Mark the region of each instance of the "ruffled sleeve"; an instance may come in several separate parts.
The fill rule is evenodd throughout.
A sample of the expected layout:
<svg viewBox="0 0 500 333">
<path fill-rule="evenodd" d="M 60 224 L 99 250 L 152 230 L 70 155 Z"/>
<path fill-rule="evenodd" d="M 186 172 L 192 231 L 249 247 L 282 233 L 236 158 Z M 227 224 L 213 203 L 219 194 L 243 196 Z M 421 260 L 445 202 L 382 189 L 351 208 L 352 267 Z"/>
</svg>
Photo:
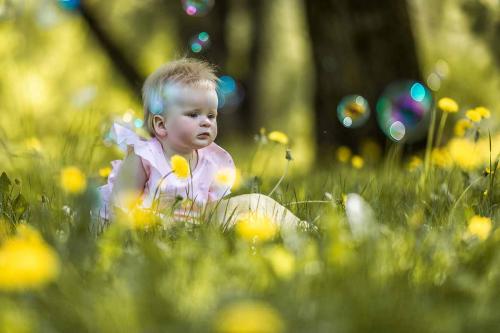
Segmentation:
<svg viewBox="0 0 500 333">
<path fill-rule="evenodd" d="M 164 170 L 166 167 L 161 165 L 157 156 L 153 140 L 146 140 L 138 135 L 130 129 L 115 122 L 111 130 L 111 137 L 122 151 L 126 153 L 132 149 L 136 155 L 140 157 L 143 166 L 148 178 L 152 168 L 155 168 L 159 170 Z M 123 162 L 122 160 L 115 160 L 111 162 L 112 170 L 108 178 L 107 184 L 103 185 L 98 188 L 101 199 L 99 214 L 101 218 L 109 219 L 111 210 L 110 201 L 112 190 Z"/>
<path fill-rule="evenodd" d="M 209 187 L 208 194 L 208 201 L 216 201 L 230 194 L 231 193 L 231 189 L 235 181 L 236 173 L 234 162 L 230 154 L 225 150 L 213 142 L 212 144 L 204 148 L 204 152 L 211 163 L 214 167 L 213 181 Z"/>
</svg>

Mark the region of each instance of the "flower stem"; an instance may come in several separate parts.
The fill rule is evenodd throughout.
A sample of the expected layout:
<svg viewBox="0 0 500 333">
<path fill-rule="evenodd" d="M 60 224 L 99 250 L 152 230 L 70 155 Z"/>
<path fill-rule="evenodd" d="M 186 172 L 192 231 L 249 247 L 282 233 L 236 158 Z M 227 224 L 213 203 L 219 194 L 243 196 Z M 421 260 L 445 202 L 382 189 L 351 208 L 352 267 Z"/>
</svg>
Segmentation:
<svg viewBox="0 0 500 333">
<path fill-rule="evenodd" d="M 447 112 L 444 112 L 441 117 L 439 126 L 438 131 L 436 142 L 436 147 L 439 147 L 441 142 L 443 131 L 444 133 L 444 129 L 448 114 Z"/>
<path fill-rule="evenodd" d="M 430 166 L 430 156 L 433 144 L 435 128 L 436 118 L 436 109 L 432 107 L 431 112 L 431 120 L 429 132 L 428 134 L 426 147 L 424 165 L 424 172 L 423 176 L 425 180 L 426 179 Z"/>
<path fill-rule="evenodd" d="M 287 163 L 286 163 L 284 171 L 282 175 L 274 187 L 270 192 L 268 195 L 269 196 L 271 196 L 278 187 L 286 175 L 287 173 L 288 167 L 290 162 L 291 161 L 287 159 Z"/>
</svg>

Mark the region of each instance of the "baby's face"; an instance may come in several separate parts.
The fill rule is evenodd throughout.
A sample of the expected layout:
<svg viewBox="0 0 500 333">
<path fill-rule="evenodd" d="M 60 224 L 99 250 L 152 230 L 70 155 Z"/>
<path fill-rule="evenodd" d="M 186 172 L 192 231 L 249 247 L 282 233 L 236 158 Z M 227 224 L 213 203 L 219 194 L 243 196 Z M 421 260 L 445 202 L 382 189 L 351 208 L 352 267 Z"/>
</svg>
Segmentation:
<svg viewBox="0 0 500 333">
<path fill-rule="evenodd" d="M 218 101 L 216 92 L 214 86 L 199 86 L 177 85 L 167 91 L 166 116 L 166 125 L 167 133 L 166 142 L 174 148 L 178 150 L 182 150 L 199 149 L 207 146 L 213 142 L 217 135 L 217 113 Z"/>
</svg>

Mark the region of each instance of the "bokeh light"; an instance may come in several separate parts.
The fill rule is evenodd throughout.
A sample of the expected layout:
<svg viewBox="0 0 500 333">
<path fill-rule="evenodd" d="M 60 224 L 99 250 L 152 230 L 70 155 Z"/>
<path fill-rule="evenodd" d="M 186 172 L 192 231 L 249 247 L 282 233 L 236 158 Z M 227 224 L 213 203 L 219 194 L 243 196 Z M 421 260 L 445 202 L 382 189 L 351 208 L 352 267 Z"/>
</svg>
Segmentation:
<svg viewBox="0 0 500 333">
<path fill-rule="evenodd" d="M 241 86 L 237 83 L 235 79 L 227 75 L 219 77 L 218 90 L 217 88 L 218 100 L 218 108 L 220 109 L 224 108 L 229 109 L 235 109 L 242 101 L 244 97 L 244 92 Z"/>
<path fill-rule="evenodd" d="M 142 127 L 144 123 L 142 119 L 140 119 L 138 118 L 134 120 L 134 125 L 136 128 L 140 128 Z"/>
<path fill-rule="evenodd" d="M 342 125 L 348 128 L 354 128 L 359 127 L 366 123 L 368 119 L 370 114 L 370 110 L 369 105 L 367 101 L 364 97 L 357 95 L 350 95 L 343 98 L 340 102 L 337 108 L 337 115 Z"/>
<path fill-rule="evenodd" d="M 214 4 L 214 0 L 182 0 L 182 4 L 183 8 L 187 15 L 192 16 L 204 16 L 210 11 Z"/>
<path fill-rule="evenodd" d="M 393 141 L 398 141 L 413 142 L 420 139 L 425 135 L 429 122 L 429 112 L 432 106 L 433 100 L 430 90 L 421 83 L 413 81 L 394 82 L 387 87 L 378 101 L 376 106 L 378 123 L 383 132 Z"/>
<path fill-rule="evenodd" d="M 197 34 L 190 39 L 189 44 L 191 51 L 195 53 L 199 53 L 206 50 L 210 45 L 210 37 L 208 33 L 206 32 L 202 32 L 198 34 Z"/>
<path fill-rule="evenodd" d="M 59 0 L 59 3 L 62 8 L 69 10 L 77 10 L 80 4 L 80 0 Z"/>
</svg>

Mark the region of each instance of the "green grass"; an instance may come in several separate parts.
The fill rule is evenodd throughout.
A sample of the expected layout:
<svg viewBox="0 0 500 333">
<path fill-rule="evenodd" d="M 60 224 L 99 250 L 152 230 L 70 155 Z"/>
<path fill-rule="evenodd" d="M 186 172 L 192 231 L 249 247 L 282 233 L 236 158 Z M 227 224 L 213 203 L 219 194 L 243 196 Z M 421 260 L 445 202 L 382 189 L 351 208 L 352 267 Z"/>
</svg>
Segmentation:
<svg viewBox="0 0 500 333">
<path fill-rule="evenodd" d="M 130 231 L 115 223 L 99 235 L 89 229 L 92 222 L 88 213 L 95 202 L 95 187 L 100 181 L 91 178 L 86 193 L 77 196 L 67 195 L 58 188 L 56 168 L 39 168 L 36 177 L 22 169 L 10 170 L 10 178 L 20 177 L 22 182 L 4 188 L 1 213 L 10 226 L 25 223 L 33 225 L 56 251 L 61 262 L 61 272 L 57 279 L 38 290 L 18 292 L 0 292 L 0 329 L 4 331 L 26 328 L 46 332 L 85 331 L 169 331 L 190 332 L 213 331 L 222 309 L 245 300 L 261 301 L 276 310 L 287 332 L 322 332 L 401 331 L 430 332 L 493 331 L 500 323 L 498 312 L 500 283 L 500 232 L 495 229 L 500 216 L 498 205 L 500 196 L 498 182 L 476 171 L 467 173 L 458 169 L 444 170 L 433 168 L 432 176 L 425 186 L 419 186 L 423 171 L 418 169 L 410 173 L 397 158 L 378 167 L 368 166 L 358 171 L 342 164 L 320 169 L 306 176 L 285 179 L 273 196 L 307 222 L 294 234 L 286 234 L 268 242 L 248 243 L 232 231 L 223 232 L 215 225 L 179 225 L 170 229 L 154 228 L 144 231 Z M 345 213 L 342 196 L 347 193 L 359 193 L 373 209 L 375 229 L 368 236 L 360 238 L 352 234 Z M 468 219 L 474 215 L 489 216 L 493 222 L 493 229 L 486 240 L 465 237 Z M 291 255 L 293 263 L 283 268 L 287 261 L 274 254 L 276 249 L 283 249 Z M 267 194 L 277 177 L 266 181 L 260 190 Z M 25 195 L 28 202 L 13 204 L 18 192 Z M 238 193 L 250 192 L 251 184 L 247 183 Z M 69 206 L 75 215 L 64 213 L 63 205 Z M 37 178 L 37 182 L 30 184 L 29 178 Z"/>
</svg>

